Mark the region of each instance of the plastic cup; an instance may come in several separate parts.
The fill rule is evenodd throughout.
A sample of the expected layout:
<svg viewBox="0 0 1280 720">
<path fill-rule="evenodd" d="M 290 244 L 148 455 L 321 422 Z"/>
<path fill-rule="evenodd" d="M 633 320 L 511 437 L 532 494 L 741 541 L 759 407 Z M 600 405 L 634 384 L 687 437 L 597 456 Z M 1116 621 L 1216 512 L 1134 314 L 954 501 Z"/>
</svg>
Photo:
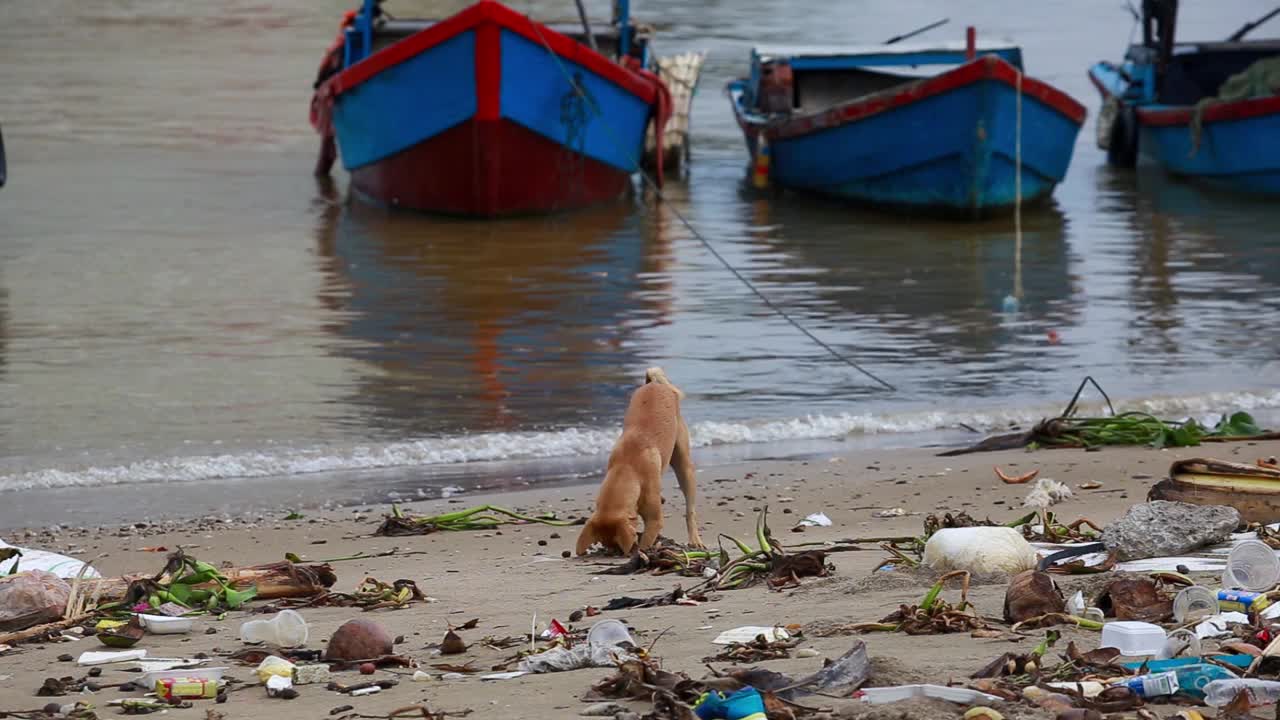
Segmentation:
<svg viewBox="0 0 1280 720">
<path fill-rule="evenodd" d="M 1217 593 L 1209 588 L 1197 585 L 1184 588 L 1175 596 L 1173 603 L 1173 613 L 1176 621 L 1180 623 L 1215 614 L 1218 607 Z"/>
<path fill-rule="evenodd" d="M 1224 575 L 1224 585 L 1230 584 L 1228 589 L 1241 589 L 1258 592 L 1269 591 L 1280 582 L 1280 559 L 1270 547 L 1261 541 L 1252 539 L 1241 542 L 1230 550 Z"/>
<path fill-rule="evenodd" d="M 589 629 L 587 639 L 591 649 L 612 648 L 626 643 L 634 645 L 634 641 L 625 624 L 615 619 L 606 619 L 596 623 Z"/>
<path fill-rule="evenodd" d="M 284 647 L 295 647 L 305 644 L 309 635 L 307 623 L 298 612 L 286 609 L 279 612 L 272 618 L 267 620 L 254 620 L 242 624 L 240 633 L 241 641 L 248 643 L 264 643 Z"/>
</svg>

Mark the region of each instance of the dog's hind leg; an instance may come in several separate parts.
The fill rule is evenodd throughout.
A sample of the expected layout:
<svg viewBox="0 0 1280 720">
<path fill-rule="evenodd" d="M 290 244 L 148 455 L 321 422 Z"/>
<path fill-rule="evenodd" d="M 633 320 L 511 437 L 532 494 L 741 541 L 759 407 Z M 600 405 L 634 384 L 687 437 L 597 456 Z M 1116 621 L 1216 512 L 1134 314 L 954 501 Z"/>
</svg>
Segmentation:
<svg viewBox="0 0 1280 720">
<path fill-rule="evenodd" d="M 694 547 L 704 548 L 697 525 L 696 502 L 696 484 L 695 469 L 691 457 L 689 433 L 686 424 L 682 417 L 679 422 L 674 450 L 671 457 L 671 462 L 686 502 L 686 521 L 689 544 Z"/>
<path fill-rule="evenodd" d="M 664 524 L 662 501 L 662 477 L 664 469 L 660 453 L 656 450 L 647 450 L 646 455 L 646 464 L 652 463 L 641 474 L 641 486 L 637 504 L 637 513 L 644 523 L 643 533 L 639 542 L 640 549 L 644 550 L 653 546 L 660 534 Z"/>
</svg>

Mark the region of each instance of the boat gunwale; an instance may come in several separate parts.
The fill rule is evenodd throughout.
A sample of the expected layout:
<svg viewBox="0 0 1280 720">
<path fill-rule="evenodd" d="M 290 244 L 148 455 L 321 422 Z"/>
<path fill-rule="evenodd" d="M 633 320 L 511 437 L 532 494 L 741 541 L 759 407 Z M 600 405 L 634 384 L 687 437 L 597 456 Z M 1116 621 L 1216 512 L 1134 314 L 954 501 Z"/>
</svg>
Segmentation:
<svg viewBox="0 0 1280 720">
<path fill-rule="evenodd" d="M 580 65 L 649 104 L 653 103 L 656 91 L 652 85 L 629 69 L 606 58 L 588 47 L 497 2 L 482 0 L 456 14 L 374 53 L 336 74 L 328 81 L 334 95 L 339 97 L 381 73 L 453 38 L 464 32 L 489 24 L 495 24 L 540 45 L 544 44 L 560 59 Z"/>
<path fill-rule="evenodd" d="M 1280 116 L 1280 96 L 1250 98 L 1205 105 L 1200 112 L 1200 124 L 1245 120 L 1273 116 Z M 1179 105 L 1139 105 L 1136 109 L 1141 124 L 1150 127 L 1171 127 L 1191 125 L 1195 119 L 1197 106 Z"/>
<path fill-rule="evenodd" d="M 794 115 L 783 121 L 772 121 L 766 116 L 750 112 L 737 101 L 733 103 L 739 123 L 761 128 L 770 141 L 794 138 L 849 124 L 978 82 L 994 80 L 1016 87 L 1018 70 L 999 57 L 988 55 L 934 76 L 852 99 L 829 108 L 800 115 Z M 1079 125 L 1083 125 L 1087 112 L 1086 107 L 1067 94 L 1046 82 L 1024 75 L 1022 79 L 1022 93 L 1043 103 Z M 735 80 L 728 85 L 731 92 L 743 80 Z"/>
</svg>

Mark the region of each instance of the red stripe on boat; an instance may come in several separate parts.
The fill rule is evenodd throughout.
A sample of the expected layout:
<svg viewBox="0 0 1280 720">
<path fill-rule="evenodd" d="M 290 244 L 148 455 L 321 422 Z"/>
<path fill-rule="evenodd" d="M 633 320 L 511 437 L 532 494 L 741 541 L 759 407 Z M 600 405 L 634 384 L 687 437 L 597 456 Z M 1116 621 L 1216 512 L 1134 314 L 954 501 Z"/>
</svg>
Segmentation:
<svg viewBox="0 0 1280 720">
<path fill-rule="evenodd" d="M 501 48 L 500 28 L 493 24 L 482 24 L 475 29 L 475 76 L 477 92 L 476 120 L 497 120 L 500 116 Z"/>
<path fill-rule="evenodd" d="M 1280 114 L 1280 97 L 1265 97 L 1213 104 L 1206 106 L 1201 113 L 1201 123 L 1241 120 L 1270 115 Z M 1139 108 L 1137 112 L 1141 124 L 1153 127 L 1188 125 L 1192 123 L 1196 109 L 1190 105 L 1164 108 Z"/>
<path fill-rule="evenodd" d="M 766 132 L 770 139 L 781 139 L 810 133 L 816 130 L 839 126 L 950 91 L 963 86 L 986 80 L 998 80 L 1016 88 L 1018 71 L 1009 63 L 994 55 L 987 55 L 953 70 L 929 79 L 913 83 L 904 89 L 894 88 L 829 109 L 820 113 L 798 117 L 776 126 L 770 127 Z M 1024 75 L 1022 79 L 1022 93 L 1051 107 L 1077 124 L 1082 124 L 1086 115 L 1085 107 L 1065 93 L 1043 82 Z"/>
<path fill-rule="evenodd" d="M 493 0 L 483 0 L 455 15 L 386 48 L 354 64 L 333 78 L 335 93 L 339 95 L 350 90 L 379 73 L 409 59 L 466 31 L 488 24 L 494 24 L 517 34 L 541 46 L 545 46 L 564 60 L 571 61 L 612 82 L 649 104 L 653 102 L 654 92 L 651 86 L 626 69 L 569 37 L 560 34 Z M 484 40 L 477 37 L 477 55 Z"/>
</svg>

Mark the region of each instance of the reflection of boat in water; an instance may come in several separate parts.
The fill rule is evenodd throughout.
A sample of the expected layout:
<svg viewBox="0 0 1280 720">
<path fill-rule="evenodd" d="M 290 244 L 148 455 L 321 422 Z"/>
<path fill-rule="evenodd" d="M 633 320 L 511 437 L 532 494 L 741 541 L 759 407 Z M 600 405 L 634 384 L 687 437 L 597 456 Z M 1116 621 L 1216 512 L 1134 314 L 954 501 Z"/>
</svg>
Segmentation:
<svg viewBox="0 0 1280 720">
<path fill-rule="evenodd" d="M 614 414 L 644 367 L 634 334 L 651 324 L 664 322 L 663 293 L 645 278 L 660 269 L 661 242 L 648 241 L 630 202 L 585 210 L 568 220 L 538 218 L 482 224 L 393 214 L 355 202 L 327 209 L 317 231 L 319 249 L 332 279 L 322 298 L 334 314 L 333 333 L 342 340 L 340 352 L 370 363 L 352 402 L 369 408 L 384 429 L 417 435 L 442 431 L 545 427 L 549 424 L 594 425 Z"/>
<path fill-rule="evenodd" d="M 771 230 L 759 234 L 757 252 L 782 253 L 784 266 L 807 271 L 802 277 L 761 273 L 761 280 L 810 284 L 815 303 L 833 304 L 849 315 L 883 319 L 878 327 L 887 333 L 898 333 L 945 346 L 988 352 L 1008 339 L 1000 329 L 1007 319 L 1001 312 L 1006 296 L 1018 294 L 1018 280 L 1022 281 L 1020 303 L 1026 317 L 1052 316 L 1054 323 L 1070 323 L 1076 291 L 1066 234 L 1066 217 L 1052 201 L 1024 219 L 1021 273 L 1019 278 L 1013 227 L 1007 219 L 975 223 L 903 224 L 900 219 L 872 211 L 853 212 L 840 204 L 813 199 L 789 198 L 782 202 L 759 202 L 752 223 Z"/>
</svg>

